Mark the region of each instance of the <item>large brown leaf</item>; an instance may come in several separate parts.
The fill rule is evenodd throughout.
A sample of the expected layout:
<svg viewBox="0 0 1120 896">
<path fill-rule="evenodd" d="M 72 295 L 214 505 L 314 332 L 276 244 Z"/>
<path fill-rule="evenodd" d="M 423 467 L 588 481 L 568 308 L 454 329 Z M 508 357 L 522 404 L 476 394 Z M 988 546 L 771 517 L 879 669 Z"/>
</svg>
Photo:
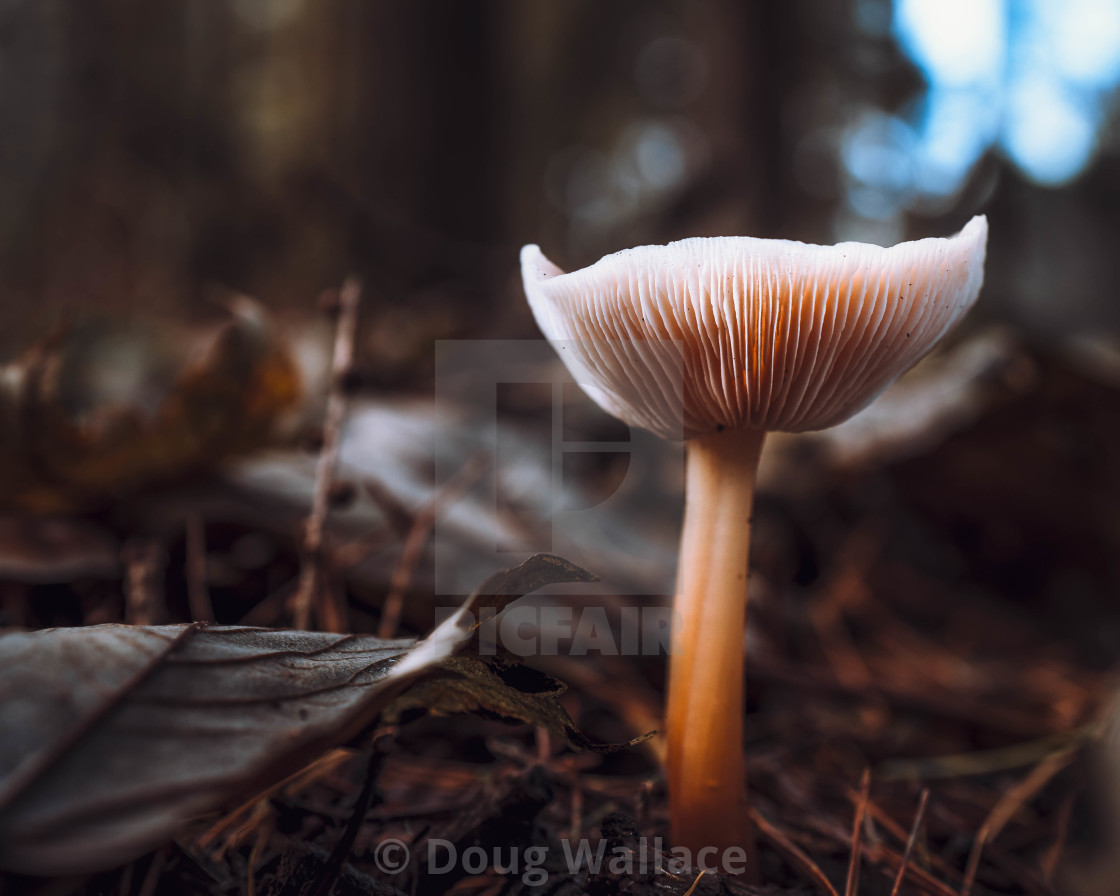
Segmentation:
<svg viewBox="0 0 1120 896">
<path fill-rule="evenodd" d="M 199 625 L 151 627 L 113 625 L 0 635 L 0 868 L 36 874 L 87 873 L 120 864 L 166 841 L 186 819 L 256 792 L 300 769 L 311 758 L 358 735 L 408 686 L 440 675 L 449 688 L 430 688 L 407 699 L 407 707 L 429 706 L 443 712 L 484 709 L 548 726 L 578 743 L 571 721 L 555 701 L 556 688 L 530 695 L 476 663 L 468 668 L 447 663 L 472 630 L 466 608 L 442 624 L 428 639 L 387 641 L 365 636 Z M 548 585 L 593 579 L 585 570 L 550 555 L 534 555 L 519 566 L 490 576 L 471 599 L 499 610 L 522 594 Z"/>
<path fill-rule="evenodd" d="M 299 769 L 310 758 L 360 732 L 402 687 L 451 654 L 463 635 L 451 619 L 425 642 L 317 633 L 193 625 L 155 627 L 101 626 L 5 635 L 0 644 L 0 867 L 30 873 L 80 873 L 116 865 L 166 841 L 185 819 L 252 792 Z"/>
</svg>

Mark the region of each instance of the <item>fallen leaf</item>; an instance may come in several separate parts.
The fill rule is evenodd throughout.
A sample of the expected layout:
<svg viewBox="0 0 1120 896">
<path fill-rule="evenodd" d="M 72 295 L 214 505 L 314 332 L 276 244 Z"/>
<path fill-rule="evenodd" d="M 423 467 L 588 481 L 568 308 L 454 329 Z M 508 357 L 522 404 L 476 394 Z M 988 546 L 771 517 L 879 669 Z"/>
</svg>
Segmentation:
<svg viewBox="0 0 1120 896">
<path fill-rule="evenodd" d="M 198 338 L 101 321 L 88 321 L 65 328 L 29 350 L 22 361 L 0 370 L 0 506 L 39 513 L 96 508 L 153 484 L 177 480 L 268 444 L 283 416 L 294 408 L 301 393 L 301 378 L 291 351 L 260 306 L 244 297 L 231 303 L 231 320 L 220 329 Z"/>
<path fill-rule="evenodd" d="M 448 674 L 411 686 L 386 712 L 387 717 L 396 719 L 409 710 L 420 709 L 439 714 L 472 713 L 535 725 L 546 729 L 577 749 L 610 752 L 640 743 L 653 736 L 654 731 L 622 744 L 593 744 L 578 730 L 559 700 L 567 686 L 548 674 L 524 665 L 516 656 L 495 648 L 493 655 L 479 656 L 467 649 L 441 663 L 441 670 Z M 499 614 L 518 598 L 549 585 L 596 582 L 597 576 L 559 556 L 544 553 L 531 556 L 516 567 L 499 571 L 486 578 L 475 590 L 465 605 L 466 613 L 490 609 Z M 470 628 L 471 633 L 478 627 L 480 613 Z"/>
<path fill-rule="evenodd" d="M 506 656 L 482 658 L 464 653 L 441 662 L 441 669 L 448 675 L 417 683 L 395 700 L 385 713 L 388 718 L 398 718 L 410 709 L 420 709 L 437 714 L 471 713 L 511 721 L 524 722 L 547 730 L 577 749 L 607 753 L 634 746 L 651 738 L 657 732 L 650 732 L 620 744 L 594 744 L 578 729 L 558 699 L 566 690 L 566 685 L 545 673 L 523 665 L 514 658 Z"/>
<path fill-rule="evenodd" d="M 466 607 L 445 621 L 424 641 L 239 627 L 109 625 L 0 635 L 0 868 L 31 874 L 80 874 L 119 865 L 166 841 L 189 818 L 253 794 L 299 770 L 318 755 L 357 736 L 408 686 L 433 676 L 445 683 L 410 696 L 408 705 L 444 711 L 482 711 L 546 725 L 579 744 L 581 737 L 555 698 L 563 686 L 530 670 L 519 676 L 512 662 L 485 663 L 452 657 L 472 631 Z M 490 576 L 475 594 L 497 608 L 544 585 L 587 580 L 593 576 L 559 557 L 535 554 L 517 567 Z M 530 680 L 548 680 L 543 688 L 526 687 Z"/>
<path fill-rule="evenodd" d="M 425 641 L 382 641 L 371 637 L 200 625 L 137 627 L 114 625 L 8 634 L 0 640 L 0 868 L 35 874 L 85 874 L 125 862 L 166 841 L 184 820 L 254 792 L 294 772 L 318 754 L 359 734 L 404 686 L 449 656 L 463 638 L 458 617 L 452 617 Z"/>
<path fill-rule="evenodd" d="M 549 585 L 599 582 L 599 577 L 561 557 L 552 554 L 540 553 L 531 556 L 516 567 L 501 570 L 489 576 L 474 590 L 467 603 L 472 612 L 490 608 L 499 612 L 515 600 Z"/>
</svg>

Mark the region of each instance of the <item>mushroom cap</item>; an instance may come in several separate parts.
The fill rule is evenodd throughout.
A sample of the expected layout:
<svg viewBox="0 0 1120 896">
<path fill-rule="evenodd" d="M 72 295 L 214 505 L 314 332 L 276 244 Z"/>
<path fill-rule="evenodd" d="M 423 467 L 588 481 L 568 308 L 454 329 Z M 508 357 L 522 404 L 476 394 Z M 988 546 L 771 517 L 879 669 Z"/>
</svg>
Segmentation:
<svg viewBox="0 0 1120 896">
<path fill-rule="evenodd" d="M 904 242 L 889 248 L 852 242 L 829 246 L 744 237 L 695 238 L 620 251 L 580 270 L 565 274 L 533 244 L 520 252 L 524 287 L 537 323 L 581 386 L 600 406 L 623 421 L 672 439 L 693 438 L 726 427 L 794 432 L 823 429 L 843 421 L 870 403 L 882 390 L 929 352 L 972 306 L 981 288 L 988 228 L 985 216 L 976 216 L 957 236 Z"/>
</svg>

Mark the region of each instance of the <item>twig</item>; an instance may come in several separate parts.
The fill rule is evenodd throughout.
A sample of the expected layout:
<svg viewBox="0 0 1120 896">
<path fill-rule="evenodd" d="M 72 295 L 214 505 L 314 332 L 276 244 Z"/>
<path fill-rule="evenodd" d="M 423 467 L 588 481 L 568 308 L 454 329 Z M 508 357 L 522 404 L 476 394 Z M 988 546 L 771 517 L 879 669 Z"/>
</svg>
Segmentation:
<svg viewBox="0 0 1120 896">
<path fill-rule="evenodd" d="M 539 764 L 547 766 L 548 765 L 553 753 L 552 739 L 548 729 L 542 726 L 537 726 L 535 733 L 536 737 L 537 755 L 536 760 Z"/>
<path fill-rule="evenodd" d="M 1050 755 L 1041 762 L 1020 782 L 1006 791 L 992 809 L 979 831 L 970 854 L 961 891 L 961 896 L 969 896 L 976 876 L 981 855 L 985 844 L 995 838 L 1021 807 L 1039 791 L 1072 760 L 1076 750 L 1072 745 Z"/>
<path fill-rule="evenodd" d="M 186 575 L 188 596 L 188 603 L 192 621 L 214 621 L 214 612 L 207 584 L 205 527 L 201 516 L 195 512 L 187 516 L 185 530 Z"/>
<path fill-rule="evenodd" d="M 1058 812 L 1054 840 L 1044 853 L 1041 866 L 1045 881 L 1052 885 L 1067 840 L 1075 793 L 1069 793 L 1063 801 Z"/>
<path fill-rule="evenodd" d="M 883 548 L 882 524 L 871 525 L 863 523 L 844 543 L 837 555 L 847 559 L 830 574 L 809 606 L 808 619 L 815 632 L 823 653 L 837 680 L 856 691 L 874 681 L 874 675 L 845 626 L 845 612 L 852 606 L 866 603 L 869 592 L 867 584 L 868 576 Z"/>
<path fill-rule="evenodd" d="M 906 842 L 908 834 L 891 817 L 873 802 L 869 801 L 866 812 L 872 819 L 900 841 Z M 927 858 L 931 866 L 950 879 L 958 881 L 962 879 L 962 873 L 937 855 L 931 854 Z M 938 891 L 956 896 L 956 891 L 938 882 L 919 866 L 913 866 L 911 873 L 921 878 L 924 885 L 931 887 L 945 887 Z M 850 788 L 847 794 L 853 805 L 859 800 L 859 794 L 854 788 Z M 895 856 L 888 851 L 884 856 L 893 862 Z M 897 860 L 901 863 L 901 855 Z"/>
<path fill-rule="evenodd" d="M 861 777 L 860 790 L 860 797 L 854 814 L 849 866 L 847 876 L 845 890 L 845 896 L 856 896 L 859 878 L 863 823 L 869 798 L 870 780 L 870 769 L 866 767 Z"/>
<path fill-rule="evenodd" d="M 701 880 L 706 873 L 706 869 L 702 869 L 695 879 L 690 887 L 683 896 L 693 896 Z"/>
<path fill-rule="evenodd" d="M 275 794 L 302 789 L 331 773 L 340 766 L 351 759 L 353 753 L 346 749 L 338 748 L 323 755 L 306 767 L 253 796 L 218 819 L 205 831 L 195 838 L 194 843 L 200 849 L 206 849 L 234 826 L 245 827 L 241 822 L 253 813 L 255 808 L 262 805 L 268 806 L 268 799 Z"/>
<path fill-rule="evenodd" d="M 267 800 L 262 798 L 250 806 L 247 814 L 238 816 L 235 824 L 231 824 L 228 836 L 218 843 L 212 853 L 212 858 L 217 861 L 223 860 L 230 851 L 239 847 L 254 835 L 259 839 L 262 830 L 267 828 L 273 815 L 273 808 Z"/>
<path fill-rule="evenodd" d="M 921 891 L 932 896 L 959 896 L 958 891 L 948 884 L 935 877 L 928 871 L 911 861 L 907 873 L 907 877 L 918 886 Z M 901 868 L 903 864 L 903 856 L 878 843 L 873 849 L 865 847 L 865 854 L 877 864 L 887 864 L 896 869 Z M 956 877 L 960 877 L 959 872 Z"/>
<path fill-rule="evenodd" d="M 167 858 L 167 851 L 166 847 L 157 851 L 153 856 L 137 896 L 154 896 Z"/>
<path fill-rule="evenodd" d="M 904 880 L 911 860 L 912 854 L 924 817 L 930 792 L 928 788 L 923 788 L 920 796 L 919 803 L 905 848 L 900 866 L 892 888 L 890 896 L 897 896 Z"/>
<path fill-rule="evenodd" d="M 635 798 L 634 815 L 640 830 L 648 826 L 652 801 L 656 784 L 653 778 L 643 781 Z"/>
<path fill-rule="evenodd" d="M 535 764 L 524 773 L 506 780 L 495 794 L 477 800 L 472 808 L 462 813 L 448 826 L 441 830 L 442 837 L 458 855 L 463 855 L 465 849 L 482 845 L 492 849 L 521 848 L 530 841 L 539 816 L 549 806 L 554 804 L 555 793 L 551 773 Z M 430 863 L 421 862 L 412 885 L 416 896 L 432 896 L 453 891 L 457 883 L 471 873 L 462 863 L 448 870 L 438 870 Z M 422 845 L 421 837 L 417 836 L 413 841 L 412 855 L 418 858 L 431 851 Z M 432 837 L 427 837 L 426 843 L 431 843 Z"/>
<path fill-rule="evenodd" d="M 161 545 L 155 539 L 133 539 L 125 545 L 123 551 L 123 560 L 126 564 L 125 593 L 128 623 L 135 625 L 154 625 L 161 621 L 162 593 L 160 571 L 162 555 Z"/>
<path fill-rule="evenodd" d="M 577 772 L 572 774 L 570 810 L 569 838 L 574 841 L 580 839 L 582 832 L 584 792 L 579 780 L 580 776 Z"/>
<path fill-rule="evenodd" d="M 299 583 L 291 603 L 294 626 L 298 629 L 309 629 L 313 609 L 321 578 L 323 530 L 330 503 L 330 488 L 340 449 L 342 424 L 346 409 L 346 380 L 352 367 L 361 285 L 356 277 L 351 276 L 344 283 L 339 294 L 339 312 L 333 356 L 331 378 L 324 423 L 323 438 L 316 469 L 315 486 L 311 511 L 304 526 L 302 542 L 302 561 Z"/>
<path fill-rule="evenodd" d="M 1036 764 L 1056 751 L 1066 747 L 1079 745 L 1096 737 L 1100 731 L 1100 722 L 1092 722 L 1064 732 L 995 749 L 916 759 L 897 759 L 882 763 L 876 770 L 878 779 L 890 781 L 912 779 L 929 780 L 977 775 L 988 775 Z"/>
<path fill-rule="evenodd" d="M 378 747 L 374 744 L 367 764 L 364 783 L 342 836 L 332 851 L 320 874 L 311 896 L 329 896 L 342 872 L 345 863 L 351 851 L 373 801 L 378 774 L 384 755 Z"/>
<path fill-rule="evenodd" d="M 379 508 L 385 516 L 387 525 L 400 538 L 405 538 L 411 527 L 413 517 L 406 505 L 383 483 L 377 479 L 369 478 L 362 482 L 365 491 L 370 498 Z"/>
<path fill-rule="evenodd" d="M 758 830 L 766 837 L 816 884 L 819 889 L 828 896 L 840 896 L 823 872 L 804 851 L 799 848 L 785 833 L 754 809 L 748 809 L 748 813 Z"/>
<path fill-rule="evenodd" d="M 329 565 L 321 570 L 319 586 L 317 591 L 318 601 L 316 607 L 319 627 L 325 631 L 340 633 L 349 631 L 350 627 L 344 577 L 335 573 L 333 566 Z"/>
<path fill-rule="evenodd" d="M 247 861 L 247 896 L 256 896 L 256 869 L 269 838 L 269 827 L 262 825 L 258 827 L 256 836 Z"/>
<path fill-rule="evenodd" d="M 363 562 L 376 551 L 406 539 L 412 527 L 414 515 L 381 481 L 369 478 L 362 483 L 365 492 L 381 511 L 385 518 L 384 524 L 332 550 L 332 565 L 339 569 L 347 570 Z"/>
<path fill-rule="evenodd" d="M 391 578 L 389 591 L 384 603 L 377 637 L 388 639 L 395 637 L 402 612 L 404 596 L 440 513 L 447 506 L 457 500 L 471 488 L 485 469 L 485 456 L 476 454 L 419 509 L 415 516 Z"/>
</svg>

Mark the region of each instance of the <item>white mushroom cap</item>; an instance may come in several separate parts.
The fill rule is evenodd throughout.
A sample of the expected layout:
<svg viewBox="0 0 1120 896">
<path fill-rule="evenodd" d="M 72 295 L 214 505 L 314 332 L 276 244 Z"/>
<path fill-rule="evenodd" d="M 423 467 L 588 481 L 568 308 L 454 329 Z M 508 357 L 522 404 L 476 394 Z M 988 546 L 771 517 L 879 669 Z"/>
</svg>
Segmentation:
<svg viewBox="0 0 1120 896">
<path fill-rule="evenodd" d="M 620 251 L 576 272 L 564 273 L 531 244 L 520 252 L 524 287 L 537 323 L 583 388 L 611 415 L 669 438 L 691 438 L 722 428 L 746 427 L 793 432 L 827 428 L 851 416 L 932 349 L 976 301 L 982 282 L 988 228 L 986 218 L 978 215 L 957 236 L 905 242 L 889 248 L 855 242 L 826 246 L 742 237 L 696 238 Z"/>
</svg>

